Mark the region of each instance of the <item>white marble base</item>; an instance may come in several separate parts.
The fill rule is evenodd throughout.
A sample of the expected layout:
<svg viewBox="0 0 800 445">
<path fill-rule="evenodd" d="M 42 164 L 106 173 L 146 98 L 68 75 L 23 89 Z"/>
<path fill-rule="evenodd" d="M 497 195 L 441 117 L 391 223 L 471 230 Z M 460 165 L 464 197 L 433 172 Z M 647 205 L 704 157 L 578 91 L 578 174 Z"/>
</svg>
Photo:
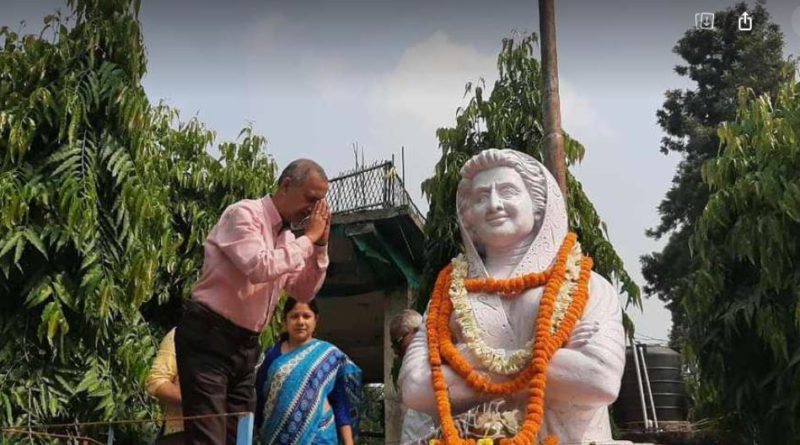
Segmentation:
<svg viewBox="0 0 800 445">
<path fill-rule="evenodd" d="M 622 440 L 613 440 L 611 441 L 606 441 L 598 442 L 594 441 L 588 442 L 584 445 L 656 445 L 651 443 L 635 443 L 630 441 Z M 566 443 L 561 445 L 567 445 Z"/>
</svg>

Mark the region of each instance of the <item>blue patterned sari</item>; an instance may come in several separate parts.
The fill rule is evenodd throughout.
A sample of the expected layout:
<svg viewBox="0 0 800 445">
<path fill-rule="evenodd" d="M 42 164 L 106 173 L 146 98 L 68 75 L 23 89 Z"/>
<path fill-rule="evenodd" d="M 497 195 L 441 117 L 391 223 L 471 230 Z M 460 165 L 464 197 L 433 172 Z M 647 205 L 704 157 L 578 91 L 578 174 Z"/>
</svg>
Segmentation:
<svg viewBox="0 0 800 445">
<path fill-rule="evenodd" d="M 288 445 L 292 444 L 335 445 L 339 443 L 337 425 L 350 424 L 355 435 L 358 430 L 358 403 L 361 393 L 361 372 L 343 352 L 331 344 L 320 340 L 313 339 L 301 347 L 284 354 L 280 354 L 280 343 L 266 354 L 271 363 L 265 363 L 266 370 L 262 369 L 259 373 L 267 372 L 263 387 L 258 388 L 263 399 L 263 412 L 264 418 L 260 431 L 260 445 Z M 326 400 L 331 403 L 326 409 Z"/>
</svg>

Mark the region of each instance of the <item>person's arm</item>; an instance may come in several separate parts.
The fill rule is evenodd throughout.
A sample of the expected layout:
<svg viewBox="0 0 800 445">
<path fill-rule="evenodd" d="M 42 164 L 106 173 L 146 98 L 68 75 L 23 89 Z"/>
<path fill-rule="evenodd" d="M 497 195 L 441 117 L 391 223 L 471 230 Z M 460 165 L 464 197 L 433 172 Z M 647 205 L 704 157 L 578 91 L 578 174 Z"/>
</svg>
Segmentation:
<svg viewBox="0 0 800 445">
<path fill-rule="evenodd" d="M 317 240 L 305 235 L 291 241 L 282 246 L 273 248 L 267 245 L 261 231 L 260 224 L 254 210 L 242 205 L 238 205 L 230 208 L 224 213 L 215 234 L 214 242 L 231 261 L 239 271 L 253 283 L 260 283 L 273 281 L 284 275 L 302 270 L 306 266 L 307 260 L 313 256 L 314 252 L 313 242 Z"/>
<path fill-rule="evenodd" d="M 314 253 L 301 270 L 295 273 L 292 273 L 287 281 L 286 288 L 290 295 L 299 301 L 306 303 L 312 299 L 323 285 L 326 275 L 327 268 L 329 264 L 329 258 L 327 252 L 327 246 L 320 246 L 314 245 Z"/>
<path fill-rule="evenodd" d="M 427 319 L 428 315 L 426 310 L 422 324 L 412 340 L 404 357 L 398 377 L 398 386 L 400 390 L 403 404 L 412 409 L 423 412 L 438 418 L 437 406 L 432 381 L 432 373 L 429 360 L 429 353 L 427 337 Z M 448 389 L 449 398 L 454 412 L 459 412 L 467 409 L 479 402 L 491 400 L 491 396 L 481 395 L 471 388 L 450 366 L 445 364 L 441 366 Z M 459 344 L 457 346 L 463 355 L 467 355 L 466 346 Z"/>
<path fill-rule="evenodd" d="M 605 406 L 611 404 L 617 398 L 625 362 L 625 340 L 617 294 L 612 285 L 593 272 L 589 288 L 589 300 L 583 316 L 577 324 L 566 345 L 557 351 L 551 360 L 547 374 L 547 399 L 588 406 Z"/>
<path fill-rule="evenodd" d="M 357 419 L 353 419 L 350 414 L 354 412 L 350 399 L 347 394 L 348 385 L 346 379 L 346 365 L 342 365 L 338 370 L 331 393 L 328 395 L 327 400 L 333 411 L 335 423 L 340 434 L 341 441 L 346 445 L 352 445 L 354 442 L 353 425 Z"/>
<path fill-rule="evenodd" d="M 333 410 L 335 423 L 339 431 L 341 442 L 346 445 L 353 445 L 354 441 L 352 427 L 353 420 L 350 416 L 351 409 L 349 401 L 346 394 L 346 388 L 338 377 L 335 383 L 334 388 L 328 398 L 328 400 Z"/>
<path fill-rule="evenodd" d="M 181 395 L 179 382 L 177 380 L 174 382 L 166 382 L 158 387 L 154 395 L 155 397 L 164 402 L 180 406 L 181 404 Z"/>
<path fill-rule="evenodd" d="M 352 429 L 351 425 L 344 425 L 339 428 L 339 432 L 341 440 L 344 445 L 354 445 L 354 441 Z"/>
<path fill-rule="evenodd" d="M 336 377 L 333 388 L 327 399 L 331 406 L 334 412 L 334 416 L 337 427 L 353 424 L 353 419 L 350 417 L 351 405 L 346 392 L 346 386 L 340 373 Z"/>
<path fill-rule="evenodd" d="M 148 375 L 146 385 L 147 393 L 165 403 L 177 405 L 181 405 L 181 398 L 180 387 L 178 383 L 177 367 L 175 358 L 174 335 L 174 328 L 162 340 L 158 352 Z"/>
<path fill-rule="evenodd" d="M 328 252 L 328 241 L 330 233 L 331 216 L 327 209 L 327 204 L 326 209 L 327 221 L 322 235 L 318 241 L 313 246 L 314 252 L 306 261 L 304 266 L 300 271 L 292 273 L 288 278 L 286 288 L 293 297 L 302 302 L 308 302 L 313 298 L 322 286 L 324 282 L 329 261 Z"/>
</svg>

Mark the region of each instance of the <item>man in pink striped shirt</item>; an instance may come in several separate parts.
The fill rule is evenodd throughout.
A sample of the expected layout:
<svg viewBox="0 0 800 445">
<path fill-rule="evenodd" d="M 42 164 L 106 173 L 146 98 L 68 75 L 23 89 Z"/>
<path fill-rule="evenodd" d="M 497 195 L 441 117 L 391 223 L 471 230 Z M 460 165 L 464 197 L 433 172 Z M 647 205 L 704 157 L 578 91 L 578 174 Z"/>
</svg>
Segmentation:
<svg viewBox="0 0 800 445">
<path fill-rule="evenodd" d="M 254 387 L 255 367 L 260 351 L 258 335 L 271 318 L 281 290 L 286 289 L 297 301 L 306 302 L 312 299 L 323 283 L 328 265 L 327 244 L 330 231 L 330 212 L 325 198 L 328 188 L 328 181 L 323 169 L 313 161 L 301 159 L 289 164 L 279 177 L 277 193 L 257 200 L 242 200 L 228 207 L 206 239 L 202 275 L 194 287 L 192 299 L 188 301 L 175 335 L 176 354 L 181 387 L 183 412 L 186 417 L 213 415 L 185 422 L 186 444 L 235 444 L 237 417 L 212 416 L 227 413 L 254 411 L 255 397 Z M 308 220 L 303 236 L 297 237 L 287 228 L 290 223 L 298 223 Z"/>
</svg>

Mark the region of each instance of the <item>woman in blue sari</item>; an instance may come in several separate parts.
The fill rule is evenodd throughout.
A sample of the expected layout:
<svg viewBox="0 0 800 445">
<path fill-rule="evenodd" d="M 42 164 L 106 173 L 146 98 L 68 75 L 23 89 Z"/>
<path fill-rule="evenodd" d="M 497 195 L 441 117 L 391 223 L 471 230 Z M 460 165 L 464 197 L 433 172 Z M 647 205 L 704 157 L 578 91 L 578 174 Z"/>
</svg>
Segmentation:
<svg viewBox="0 0 800 445">
<path fill-rule="evenodd" d="M 301 444 L 322 445 L 353 444 L 357 428 L 358 414 L 357 410 L 361 387 L 361 371 L 342 351 L 329 343 L 313 338 L 318 316 L 317 304 L 312 300 L 309 304 L 300 303 L 290 297 L 284 306 L 283 315 L 286 331 L 279 342 L 268 350 L 256 376 L 257 403 L 256 424 L 260 426 L 259 439 L 260 445 L 278 445 Z"/>
</svg>

